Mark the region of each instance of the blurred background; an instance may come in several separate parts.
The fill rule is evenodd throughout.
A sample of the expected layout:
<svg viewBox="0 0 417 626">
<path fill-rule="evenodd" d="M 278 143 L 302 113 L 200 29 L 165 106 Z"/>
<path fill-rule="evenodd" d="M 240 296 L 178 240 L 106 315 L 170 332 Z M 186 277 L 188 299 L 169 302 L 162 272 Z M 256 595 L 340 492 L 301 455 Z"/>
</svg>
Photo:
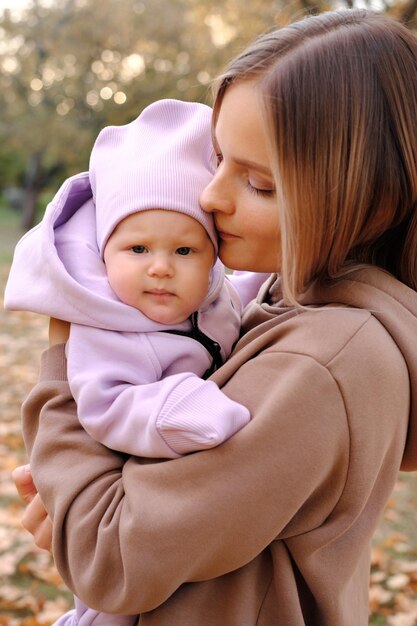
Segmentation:
<svg viewBox="0 0 417 626">
<path fill-rule="evenodd" d="M 210 102 L 209 85 L 227 61 L 258 34 L 275 25 L 282 25 L 305 14 L 340 7 L 365 6 L 392 13 L 414 29 L 417 0 L 371 0 L 367 2 L 298 0 L 288 2 L 277 0 L 223 0 L 217 3 L 204 0 L 9 0 L 0 3 L 0 188 L 3 206 L 10 205 L 19 215 L 21 228 L 25 230 L 33 225 L 44 207 L 43 194 L 53 191 L 67 176 L 86 169 L 92 144 L 99 130 L 105 125 L 126 123 L 136 117 L 144 107 L 154 100 L 167 97 Z"/>
<path fill-rule="evenodd" d="M 100 128 L 110 124 L 123 124 L 132 120 L 152 101 L 167 97 L 211 103 L 210 83 L 228 61 L 259 33 L 310 14 L 336 8 L 364 6 L 392 14 L 413 30 L 417 28 L 417 0 L 320 1 L 310 0 L 146 0 L 0 0 L 0 286 L 3 291 L 15 243 L 21 235 L 40 220 L 46 205 L 65 178 L 88 168 L 89 153 Z M 36 380 L 40 353 L 47 346 L 47 321 L 41 317 L 25 313 L 5 313 L 1 307 L 0 316 L 0 564 L 0 626 L 48 626 L 71 605 L 71 595 L 60 580 L 49 555 L 34 548 L 30 537 L 21 528 L 20 520 L 22 508 L 10 479 L 11 470 L 26 459 L 20 431 L 20 404 Z M 375 626 L 417 626 L 417 481 L 414 475 L 405 474 L 400 477 L 375 539 L 372 557 L 370 623 Z"/>
</svg>

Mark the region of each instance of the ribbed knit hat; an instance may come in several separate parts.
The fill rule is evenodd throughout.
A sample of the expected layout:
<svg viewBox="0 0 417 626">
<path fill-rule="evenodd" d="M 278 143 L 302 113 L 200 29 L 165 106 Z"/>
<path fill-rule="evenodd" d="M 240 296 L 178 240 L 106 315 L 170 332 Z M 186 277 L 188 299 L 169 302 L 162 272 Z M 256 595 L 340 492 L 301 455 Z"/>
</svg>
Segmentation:
<svg viewBox="0 0 417 626">
<path fill-rule="evenodd" d="M 199 204 L 200 193 L 211 180 L 215 166 L 215 157 L 211 140 L 211 109 L 206 105 L 169 99 L 157 101 L 144 109 L 137 119 L 127 125 L 106 127 L 100 133 L 94 145 L 90 160 L 90 180 L 96 207 L 97 242 L 102 256 L 109 236 L 120 221 L 132 213 L 148 209 L 162 209 L 179 211 L 194 218 L 203 225 L 211 239 L 217 254 L 217 237 L 212 216 L 202 210 Z"/>
</svg>

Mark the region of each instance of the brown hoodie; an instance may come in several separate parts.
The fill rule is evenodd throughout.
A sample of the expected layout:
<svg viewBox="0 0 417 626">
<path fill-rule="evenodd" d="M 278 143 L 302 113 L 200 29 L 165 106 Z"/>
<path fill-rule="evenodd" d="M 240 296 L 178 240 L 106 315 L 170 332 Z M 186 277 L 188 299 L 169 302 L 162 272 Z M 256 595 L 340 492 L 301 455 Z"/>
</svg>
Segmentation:
<svg viewBox="0 0 417 626">
<path fill-rule="evenodd" d="M 228 396 L 248 406 L 253 417 L 249 425 L 220 447 L 166 462 L 156 462 L 115 454 L 91 439 L 79 426 L 66 379 L 63 345 L 44 353 L 41 380 L 23 407 L 24 431 L 37 486 L 54 522 L 53 552 L 59 570 L 70 588 L 91 607 L 107 612 L 140 614 L 140 626 L 365 626 L 368 622 L 368 592 L 370 541 L 400 469 L 417 469 L 416 401 L 417 381 L 417 294 L 380 270 L 370 268 L 332 285 L 314 285 L 302 300 L 310 308 L 301 310 L 281 306 L 279 282 L 267 284 L 243 317 L 244 334 L 230 360 L 212 377 Z"/>
</svg>

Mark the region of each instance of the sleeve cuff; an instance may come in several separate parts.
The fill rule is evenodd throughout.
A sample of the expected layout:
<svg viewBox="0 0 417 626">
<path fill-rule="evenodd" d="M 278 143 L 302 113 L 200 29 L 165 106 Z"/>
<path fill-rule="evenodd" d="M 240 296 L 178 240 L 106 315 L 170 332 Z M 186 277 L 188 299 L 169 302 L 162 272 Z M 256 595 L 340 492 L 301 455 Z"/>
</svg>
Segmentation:
<svg viewBox="0 0 417 626">
<path fill-rule="evenodd" d="M 61 343 L 53 346 L 43 352 L 41 356 L 40 372 L 39 381 L 67 381 L 67 362 L 65 354 L 65 344 Z"/>
</svg>

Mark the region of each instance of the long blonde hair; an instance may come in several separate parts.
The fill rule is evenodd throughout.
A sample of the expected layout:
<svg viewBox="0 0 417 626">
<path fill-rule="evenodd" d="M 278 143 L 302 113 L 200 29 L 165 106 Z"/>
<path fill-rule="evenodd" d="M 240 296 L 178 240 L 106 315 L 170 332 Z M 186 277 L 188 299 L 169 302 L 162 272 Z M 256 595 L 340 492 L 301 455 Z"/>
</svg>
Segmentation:
<svg viewBox="0 0 417 626">
<path fill-rule="evenodd" d="M 387 270 L 414 290 L 417 286 L 417 39 L 401 24 L 381 14 L 357 9 L 332 12 L 306 18 L 287 27 L 263 35 L 232 62 L 215 85 L 214 124 L 228 85 L 241 80 L 252 80 L 261 93 L 266 121 L 269 125 L 277 190 L 277 208 L 280 217 L 282 254 L 281 267 L 285 297 L 295 304 L 298 296 L 314 278 L 337 278 L 361 264 L 376 265 Z"/>
</svg>

